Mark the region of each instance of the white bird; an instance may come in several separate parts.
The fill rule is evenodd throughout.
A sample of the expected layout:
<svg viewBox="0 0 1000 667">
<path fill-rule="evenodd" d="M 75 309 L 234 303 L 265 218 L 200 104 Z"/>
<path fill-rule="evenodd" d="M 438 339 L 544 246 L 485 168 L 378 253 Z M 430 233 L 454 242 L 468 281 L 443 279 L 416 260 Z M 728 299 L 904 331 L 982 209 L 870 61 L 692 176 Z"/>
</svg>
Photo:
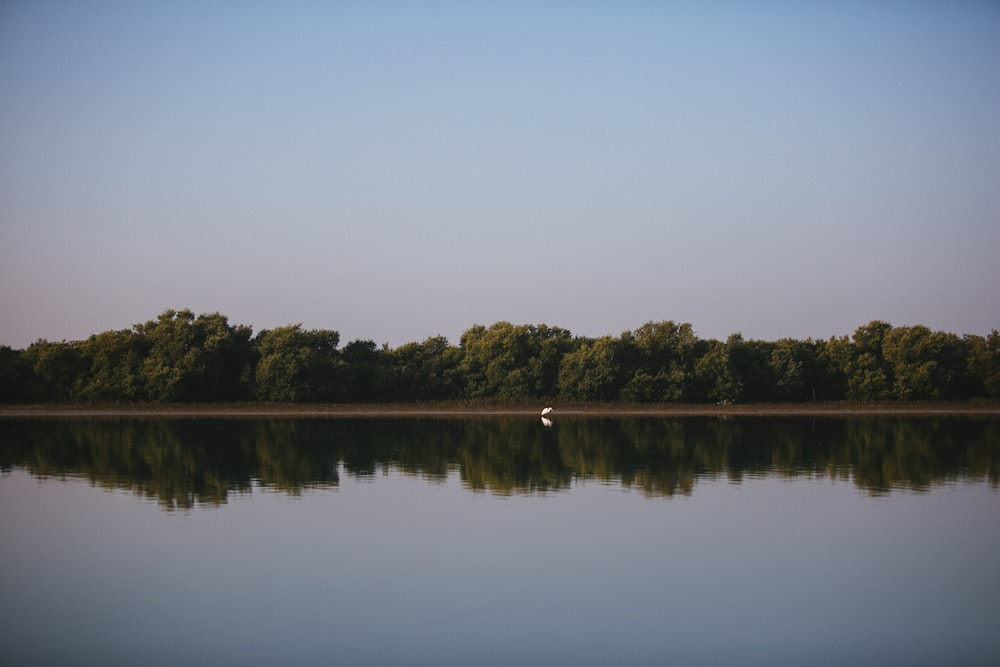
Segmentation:
<svg viewBox="0 0 1000 667">
<path fill-rule="evenodd" d="M 554 408 L 550 407 L 546 407 L 541 411 L 541 415 L 544 416 L 552 413 Z"/>
</svg>

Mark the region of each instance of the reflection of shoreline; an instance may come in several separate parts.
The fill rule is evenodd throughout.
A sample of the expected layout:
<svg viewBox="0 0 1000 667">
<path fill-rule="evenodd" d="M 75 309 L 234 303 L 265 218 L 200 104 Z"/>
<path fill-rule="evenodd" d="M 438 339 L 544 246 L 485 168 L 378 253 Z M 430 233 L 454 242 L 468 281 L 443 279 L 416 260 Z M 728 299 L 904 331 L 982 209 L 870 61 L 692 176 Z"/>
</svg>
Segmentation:
<svg viewBox="0 0 1000 667">
<path fill-rule="evenodd" d="M 176 417 L 261 418 L 284 417 L 307 418 L 356 417 L 407 417 L 430 416 L 481 417 L 538 415 L 537 406 L 467 405 L 459 403 L 421 404 L 273 404 L 242 403 L 229 404 L 75 405 L 71 404 L 39 405 L 0 405 L 0 418 L 43 417 L 99 418 L 104 417 Z M 578 417 L 620 417 L 643 416 L 659 417 L 752 416 L 776 417 L 825 416 L 957 416 L 1000 415 L 1000 404 L 960 403 L 887 403 L 869 404 L 842 402 L 825 403 L 751 404 L 710 405 L 690 404 L 560 404 L 559 415 Z"/>
<path fill-rule="evenodd" d="M 295 495 L 308 488 L 337 486 L 341 476 L 368 478 L 391 469 L 431 479 L 442 479 L 457 471 L 467 489 L 504 495 L 542 493 L 567 489 L 576 480 L 597 480 L 655 496 L 689 495 L 699 480 L 724 475 L 733 482 L 763 476 L 846 479 L 872 495 L 907 489 L 921 491 L 962 479 L 982 480 L 996 488 L 1000 481 L 1000 419 L 995 415 L 972 417 L 940 416 L 780 417 L 706 416 L 686 418 L 632 417 L 574 418 L 561 414 L 557 424 L 547 429 L 532 416 L 443 416 L 388 419 L 194 418 L 0 419 L 0 471 L 20 467 L 39 477 L 79 476 L 105 488 L 124 488 L 158 500 L 166 508 L 185 508 L 200 504 L 217 505 L 254 484 Z"/>
</svg>

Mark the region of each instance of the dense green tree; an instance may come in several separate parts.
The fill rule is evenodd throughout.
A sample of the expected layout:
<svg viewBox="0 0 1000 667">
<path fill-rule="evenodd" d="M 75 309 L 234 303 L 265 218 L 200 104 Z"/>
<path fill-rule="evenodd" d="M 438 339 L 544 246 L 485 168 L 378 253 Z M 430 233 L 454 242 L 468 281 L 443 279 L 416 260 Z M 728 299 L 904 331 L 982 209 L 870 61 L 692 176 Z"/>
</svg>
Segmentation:
<svg viewBox="0 0 1000 667">
<path fill-rule="evenodd" d="M 846 363 L 841 363 L 840 356 L 850 354 L 850 341 L 845 338 L 832 338 L 828 340 L 806 341 L 811 343 L 811 354 L 807 355 L 804 365 L 804 383 L 808 399 L 826 401 L 842 400 L 846 397 L 847 385 Z"/>
<path fill-rule="evenodd" d="M 848 398 L 860 400 L 883 400 L 890 396 L 891 381 L 881 361 L 873 353 L 863 353 L 853 357 L 848 375 Z"/>
<path fill-rule="evenodd" d="M 773 400 L 779 397 L 779 393 L 776 389 L 777 381 L 774 375 L 773 359 L 774 343 L 757 340 L 745 340 L 740 333 L 734 333 L 727 340 L 730 358 L 730 365 L 741 389 L 740 400 L 746 402 L 759 402 Z"/>
<path fill-rule="evenodd" d="M 558 393 L 558 378 L 563 356 L 577 346 L 570 331 L 566 329 L 540 324 L 526 327 L 526 335 L 533 350 L 531 357 L 529 385 L 537 397 L 555 397 Z"/>
<path fill-rule="evenodd" d="M 621 342 L 624 349 L 625 373 L 627 378 L 621 391 L 621 398 L 630 401 L 658 401 L 677 402 L 687 400 L 689 396 L 689 386 L 697 359 L 703 351 L 703 347 L 695 335 L 692 327 L 689 323 L 678 324 L 672 321 L 650 322 L 636 329 L 622 334 Z"/>
<path fill-rule="evenodd" d="M 770 375 L 773 380 L 773 389 L 772 396 L 779 400 L 800 400 L 805 398 L 805 375 L 806 359 L 808 350 L 804 343 L 791 339 L 781 339 L 773 345 L 769 359 Z"/>
<path fill-rule="evenodd" d="M 40 339 L 24 350 L 22 357 L 31 374 L 28 380 L 27 395 L 28 400 L 57 401 L 71 400 L 76 397 L 77 387 L 85 366 L 79 343 L 66 341 L 52 342 Z"/>
<path fill-rule="evenodd" d="M 867 325 L 861 326 L 855 331 L 847 360 L 847 397 L 860 400 L 883 400 L 890 397 L 893 384 L 892 369 L 884 358 L 883 349 L 885 337 L 892 331 L 892 325 L 881 321 L 872 321 Z"/>
<path fill-rule="evenodd" d="M 299 324 L 261 331 L 254 340 L 258 359 L 255 373 L 254 394 L 259 400 L 287 402 L 332 400 L 343 396 L 346 377 L 337 349 L 339 342 L 339 333 L 331 330 L 303 330 Z"/>
<path fill-rule="evenodd" d="M 918 325 L 910 327 L 898 327 L 887 332 L 883 340 L 883 356 L 889 368 L 892 381 L 891 398 L 905 400 L 949 399 L 959 397 L 964 374 L 962 360 L 965 355 L 964 344 L 956 335 L 939 332 L 933 332 L 925 326 Z"/>
<path fill-rule="evenodd" d="M 854 347 L 850 338 L 845 336 L 831 338 L 818 348 L 818 364 L 827 372 L 818 383 L 821 387 L 817 392 L 817 398 L 824 400 L 850 398 L 850 377 Z"/>
<path fill-rule="evenodd" d="M 463 333 L 460 344 L 463 356 L 460 368 L 465 377 L 467 395 L 474 398 L 487 397 L 510 399 L 552 397 L 556 396 L 559 370 L 563 355 L 574 346 L 569 330 L 543 325 L 513 325 L 507 322 L 497 322 L 488 328 L 478 324 Z"/>
<path fill-rule="evenodd" d="M 145 338 L 134 330 L 123 330 L 119 331 L 107 331 L 90 337 L 79 346 L 88 371 L 80 378 L 77 397 L 88 400 L 129 401 L 145 399 L 144 383 L 142 374 L 144 359 L 148 353 L 149 345 Z"/>
<path fill-rule="evenodd" d="M 882 341 L 882 355 L 888 370 L 888 375 L 891 379 L 891 386 L 888 393 L 891 398 L 905 400 L 937 398 L 938 388 L 933 385 L 933 377 L 936 373 L 937 362 L 931 332 L 926 326 L 893 328 L 888 331 Z"/>
<path fill-rule="evenodd" d="M 23 401 L 28 398 L 31 370 L 25 362 L 24 355 L 8 346 L 0 346 L 0 402 L 7 403 L 14 403 Z"/>
<path fill-rule="evenodd" d="M 933 344 L 937 365 L 934 375 L 934 381 L 939 387 L 939 397 L 944 400 L 965 399 L 972 397 L 969 387 L 967 371 L 967 359 L 970 353 L 968 341 L 964 338 L 952 333 L 939 331 L 932 334 Z"/>
<path fill-rule="evenodd" d="M 398 400 L 437 400 L 457 397 L 462 394 L 463 385 L 459 367 L 462 356 L 460 349 L 450 345 L 444 336 L 435 336 L 427 339 L 421 343 L 408 343 L 394 349 L 390 353 L 396 376 L 392 397 Z"/>
<path fill-rule="evenodd" d="M 987 337 L 975 336 L 965 336 L 967 353 L 965 377 L 966 395 L 970 397 L 986 397 L 995 399 L 1000 398 L 1000 332 L 993 330 Z"/>
<path fill-rule="evenodd" d="M 680 367 L 662 368 L 654 374 L 644 368 L 636 369 L 620 391 L 620 396 L 622 400 L 630 402 L 681 402 L 686 395 L 689 377 Z"/>
<path fill-rule="evenodd" d="M 144 338 L 148 349 L 142 368 L 145 395 L 153 401 L 193 401 L 238 400 L 249 396 L 253 349 L 249 342 L 252 333 L 250 327 L 229 325 L 227 318 L 219 313 L 195 316 L 192 311 L 186 309 L 181 311 L 167 310 L 155 320 L 135 326 L 135 332 Z"/>
<path fill-rule="evenodd" d="M 244 325 L 230 325 L 226 316 L 217 313 L 199 315 L 194 322 L 196 335 L 195 339 L 203 351 L 205 370 L 201 380 L 201 392 L 194 392 L 195 400 L 220 400 L 224 401 L 243 400 L 251 396 L 256 356 L 251 340 L 253 333 L 251 327 Z"/>
<path fill-rule="evenodd" d="M 708 402 L 729 403 L 738 400 L 741 395 L 741 389 L 740 380 L 736 375 L 731 362 L 729 346 L 719 341 L 713 340 L 707 342 L 707 351 L 696 361 L 692 379 L 691 400 L 698 402 Z"/>
<path fill-rule="evenodd" d="M 558 377 L 559 397 L 569 400 L 585 400 L 610 401 L 618 399 L 622 387 L 619 357 L 622 346 L 621 340 L 606 336 L 597 339 L 584 341 L 574 350 L 568 352 L 563 356 Z"/>
<path fill-rule="evenodd" d="M 375 402 L 390 399 L 395 389 L 395 380 L 391 357 L 386 346 L 378 347 L 373 340 L 355 340 L 347 344 L 342 351 L 342 357 L 347 377 L 345 399 L 352 402 Z"/>
<path fill-rule="evenodd" d="M 144 338 L 149 347 L 142 371 L 145 394 L 152 400 L 165 401 L 178 401 L 185 400 L 188 388 L 195 383 L 199 374 L 198 351 L 193 344 L 193 323 L 195 316 L 191 310 L 166 310 L 154 321 L 149 321 L 135 327 L 136 332 Z"/>
<path fill-rule="evenodd" d="M 982 370 L 983 384 L 985 395 L 994 398 L 1000 398 L 1000 333 L 996 330 L 992 330 L 985 340 L 986 344 L 982 351 L 982 356 L 979 360 L 983 363 Z"/>
<path fill-rule="evenodd" d="M 827 356 L 827 342 L 808 339 L 801 341 L 785 337 L 773 343 L 769 362 L 770 400 L 785 401 L 833 400 L 844 397 L 840 378 L 836 367 L 832 366 Z"/>
</svg>

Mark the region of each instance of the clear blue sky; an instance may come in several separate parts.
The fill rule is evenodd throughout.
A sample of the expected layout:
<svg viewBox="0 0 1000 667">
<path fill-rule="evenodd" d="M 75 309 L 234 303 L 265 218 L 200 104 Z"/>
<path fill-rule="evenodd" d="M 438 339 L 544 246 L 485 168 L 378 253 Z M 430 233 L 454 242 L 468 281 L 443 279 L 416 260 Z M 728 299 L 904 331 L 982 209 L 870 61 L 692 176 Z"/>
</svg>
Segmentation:
<svg viewBox="0 0 1000 667">
<path fill-rule="evenodd" d="M 23 348 L 38 338 L 75 340 L 150 319 L 169 307 L 219 313 L 256 330 L 295 323 L 396 346 L 441 334 L 454 343 L 469 326 L 502 320 L 560 326 L 582 336 L 617 335 L 651 320 L 690 322 L 702 338 L 821 338 L 849 334 L 872 319 L 982 335 L 1000 326 L 1000 4 L 993 2 L 222 2 L 14 2 L 0 3 L 0 344 Z"/>
</svg>

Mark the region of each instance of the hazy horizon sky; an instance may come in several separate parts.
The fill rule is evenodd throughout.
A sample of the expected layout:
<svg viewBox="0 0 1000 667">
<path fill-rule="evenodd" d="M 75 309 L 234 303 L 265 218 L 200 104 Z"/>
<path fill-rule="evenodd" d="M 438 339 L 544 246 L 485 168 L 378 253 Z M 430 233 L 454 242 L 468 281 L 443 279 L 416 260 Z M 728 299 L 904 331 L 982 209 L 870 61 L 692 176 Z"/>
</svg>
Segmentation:
<svg viewBox="0 0 1000 667">
<path fill-rule="evenodd" d="M 650 321 L 690 322 L 701 338 L 826 338 L 848 334 L 873 319 L 979 336 L 1000 327 L 1000 8 L 996 2 L 425 2 L 13 2 L 0 3 L 0 344 L 22 349 L 38 338 L 72 340 L 150 320 L 168 308 L 221 313 L 256 330 L 296 323 L 395 346 L 443 334 L 454 344 L 469 326 L 504 321 L 561 326 L 580 336 L 616 335 Z"/>
</svg>

